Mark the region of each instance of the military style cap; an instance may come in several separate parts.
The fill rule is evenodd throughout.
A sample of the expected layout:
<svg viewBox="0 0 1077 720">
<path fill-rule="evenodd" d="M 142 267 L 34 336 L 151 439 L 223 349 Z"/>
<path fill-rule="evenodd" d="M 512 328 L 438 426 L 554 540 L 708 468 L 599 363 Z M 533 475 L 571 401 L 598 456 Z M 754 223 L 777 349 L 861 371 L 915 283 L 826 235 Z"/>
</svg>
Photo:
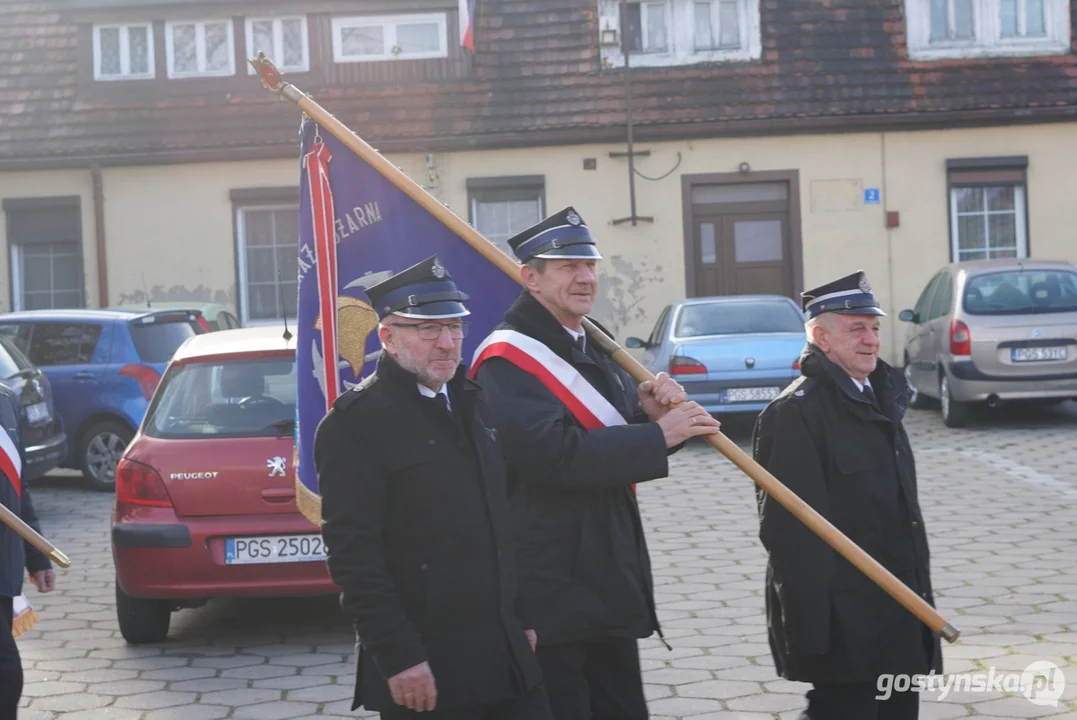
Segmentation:
<svg viewBox="0 0 1077 720">
<path fill-rule="evenodd" d="M 525 263 L 535 258 L 546 259 L 603 259 L 597 249 L 597 243 L 580 216 L 572 207 L 569 207 L 512 237 L 508 242 L 521 263 Z"/>
<path fill-rule="evenodd" d="M 880 307 L 875 297 L 863 271 L 859 271 L 814 289 L 801 293 L 803 308 L 810 319 L 823 313 L 832 312 L 841 314 L 886 316 L 886 314 Z"/>
<path fill-rule="evenodd" d="M 408 318 L 423 319 L 434 319 L 466 316 L 471 313 L 462 302 L 470 297 L 458 289 L 447 271 L 435 255 L 367 289 L 366 293 L 381 320 L 394 312 Z"/>
</svg>

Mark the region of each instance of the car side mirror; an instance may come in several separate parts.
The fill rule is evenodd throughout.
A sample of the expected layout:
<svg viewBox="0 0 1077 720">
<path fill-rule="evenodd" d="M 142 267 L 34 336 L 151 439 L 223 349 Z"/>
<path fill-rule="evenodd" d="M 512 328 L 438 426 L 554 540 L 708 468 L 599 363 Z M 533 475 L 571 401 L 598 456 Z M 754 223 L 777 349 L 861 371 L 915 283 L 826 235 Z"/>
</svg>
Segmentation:
<svg viewBox="0 0 1077 720">
<path fill-rule="evenodd" d="M 625 342 L 626 348 L 633 349 L 646 348 L 650 347 L 648 343 L 640 338 L 634 337 L 628 337 Z"/>
<path fill-rule="evenodd" d="M 917 322 L 917 317 L 916 313 L 912 310 L 907 309 L 900 312 L 899 316 L 898 316 L 901 321 L 914 323 Z"/>
</svg>

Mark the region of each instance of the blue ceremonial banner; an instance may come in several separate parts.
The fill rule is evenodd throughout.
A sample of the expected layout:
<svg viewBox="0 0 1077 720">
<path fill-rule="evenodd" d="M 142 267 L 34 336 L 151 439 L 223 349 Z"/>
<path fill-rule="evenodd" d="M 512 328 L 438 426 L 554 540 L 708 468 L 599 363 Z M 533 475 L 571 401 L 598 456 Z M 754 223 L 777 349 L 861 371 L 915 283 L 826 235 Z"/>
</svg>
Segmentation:
<svg viewBox="0 0 1077 720">
<path fill-rule="evenodd" d="M 331 134 L 319 132 L 315 122 L 307 120 L 302 128 L 299 229 L 299 278 L 296 341 L 297 373 L 297 401 L 294 464 L 298 507 L 310 521 L 321 526 L 321 501 L 313 455 L 314 438 L 318 425 L 340 393 L 346 392 L 372 372 L 381 346 L 376 333 L 378 321 L 364 290 L 435 254 L 461 290 L 469 295 L 471 329 L 463 348 L 463 360 L 468 363 L 478 345 L 493 330 L 522 289 L 518 283 Z M 363 458 L 356 457 L 356 472 L 362 472 Z"/>
</svg>

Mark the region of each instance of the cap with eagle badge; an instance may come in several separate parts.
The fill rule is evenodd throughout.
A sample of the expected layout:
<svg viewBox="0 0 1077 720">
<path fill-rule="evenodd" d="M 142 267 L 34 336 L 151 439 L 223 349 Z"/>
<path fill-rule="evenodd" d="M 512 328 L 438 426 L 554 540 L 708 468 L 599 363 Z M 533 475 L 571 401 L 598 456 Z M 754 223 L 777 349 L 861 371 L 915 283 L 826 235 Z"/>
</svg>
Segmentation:
<svg viewBox="0 0 1077 720">
<path fill-rule="evenodd" d="M 571 206 L 525 230 L 507 241 L 520 262 L 525 263 L 533 259 L 603 259 L 597 249 L 597 242 L 580 216 Z"/>
<path fill-rule="evenodd" d="M 366 293 L 380 320 L 391 314 L 398 314 L 404 317 L 419 319 L 435 319 L 467 316 L 471 313 L 463 303 L 470 297 L 458 289 L 447 270 L 434 255 L 367 289 Z"/>
<path fill-rule="evenodd" d="M 863 271 L 859 271 L 814 289 L 801 293 L 803 308 L 810 319 L 828 311 L 841 314 L 887 316 L 881 308 Z"/>
</svg>

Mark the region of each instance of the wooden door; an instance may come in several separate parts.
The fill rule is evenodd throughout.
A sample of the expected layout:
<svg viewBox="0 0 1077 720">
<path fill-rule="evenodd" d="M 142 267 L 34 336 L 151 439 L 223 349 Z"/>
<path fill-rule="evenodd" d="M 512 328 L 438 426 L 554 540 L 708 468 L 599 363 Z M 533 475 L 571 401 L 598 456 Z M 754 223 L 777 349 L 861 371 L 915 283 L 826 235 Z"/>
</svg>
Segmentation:
<svg viewBox="0 0 1077 720">
<path fill-rule="evenodd" d="M 720 215 L 696 216 L 695 221 L 695 282 L 694 296 L 761 294 L 774 294 L 794 297 L 794 288 L 788 214 L 780 212 L 752 213 L 724 213 Z"/>
</svg>

